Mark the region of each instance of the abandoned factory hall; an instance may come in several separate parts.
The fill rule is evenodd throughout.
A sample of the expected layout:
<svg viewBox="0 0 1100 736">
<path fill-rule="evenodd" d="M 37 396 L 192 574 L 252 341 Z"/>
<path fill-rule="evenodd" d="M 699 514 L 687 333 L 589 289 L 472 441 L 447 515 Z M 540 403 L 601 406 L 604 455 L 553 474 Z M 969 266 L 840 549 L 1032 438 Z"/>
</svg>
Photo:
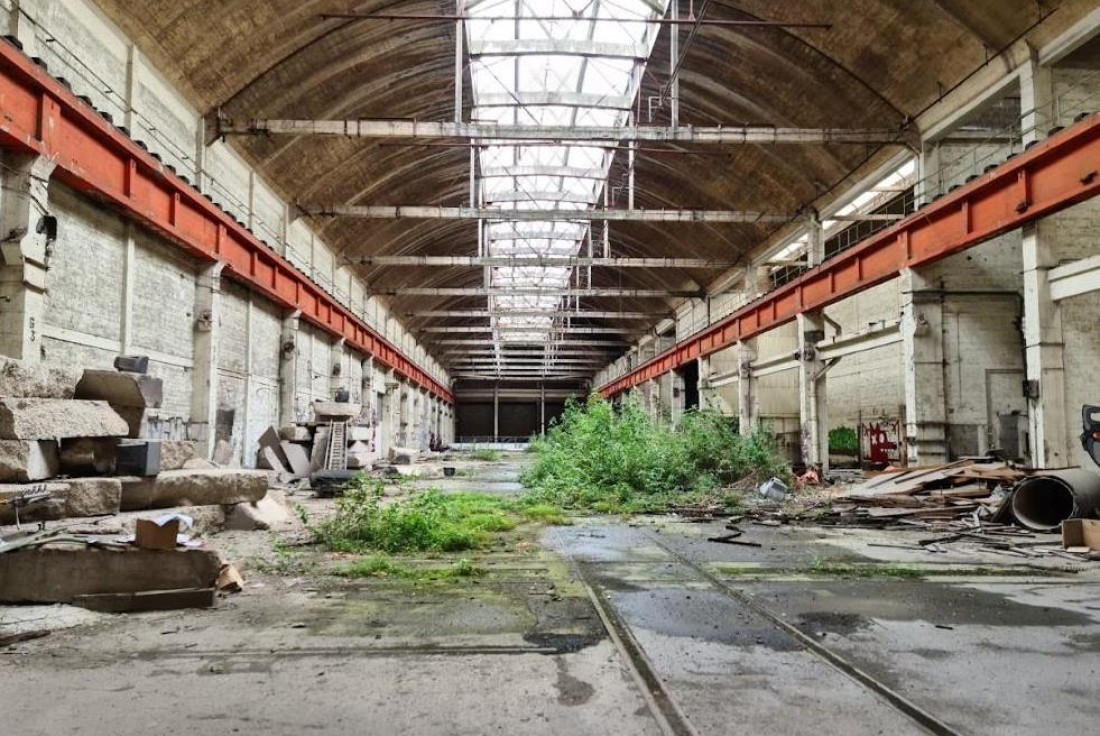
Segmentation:
<svg viewBox="0 0 1100 736">
<path fill-rule="evenodd" d="M 24 736 L 188 734 L 399 736 L 1020 736 L 1100 733 L 1100 0 L 0 0 L 0 733 Z"/>
</svg>

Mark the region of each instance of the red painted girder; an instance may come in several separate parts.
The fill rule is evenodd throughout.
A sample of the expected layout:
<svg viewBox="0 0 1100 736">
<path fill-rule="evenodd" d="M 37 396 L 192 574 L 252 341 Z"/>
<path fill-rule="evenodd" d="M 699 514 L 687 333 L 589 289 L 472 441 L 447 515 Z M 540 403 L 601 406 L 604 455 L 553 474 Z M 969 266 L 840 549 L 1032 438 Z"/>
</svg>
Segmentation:
<svg viewBox="0 0 1100 736">
<path fill-rule="evenodd" d="M 706 356 L 794 320 L 801 313 L 815 311 L 898 276 L 904 268 L 927 265 L 1089 199 L 1100 194 L 1100 117 L 1094 114 L 887 229 L 876 234 L 723 319 L 680 342 L 668 350 L 599 389 L 600 394 L 609 398 L 675 369 L 696 358 Z"/>
<path fill-rule="evenodd" d="M 45 156 L 57 162 L 54 177 L 75 189 L 110 204 L 128 217 L 152 229 L 197 258 L 226 263 L 226 274 L 285 308 L 300 311 L 305 320 L 338 337 L 414 383 L 453 404 L 453 394 L 323 290 L 317 284 L 206 199 L 202 194 L 109 124 L 101 116 L 9 43 L 0 42 L 0 147 L 28 154 Z"/>
</svg>

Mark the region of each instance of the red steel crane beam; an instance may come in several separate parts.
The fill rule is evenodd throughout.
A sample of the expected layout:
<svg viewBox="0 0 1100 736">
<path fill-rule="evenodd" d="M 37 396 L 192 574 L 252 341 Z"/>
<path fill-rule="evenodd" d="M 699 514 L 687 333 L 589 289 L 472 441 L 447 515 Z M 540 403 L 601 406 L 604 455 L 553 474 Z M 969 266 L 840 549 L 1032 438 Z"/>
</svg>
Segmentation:
<svg viewBox="0 0 1100 736">
<path fill-rule="evenodd" d="M 800 314 L 821 309 L 898 276 L 904 268 L 927 265 L 1077 204 L 1100 194 L 1100 117 L 1094 114 L 1050 138 L 985 175 L 929 205 L 899 223 L 872 236 L 727 317 L 681 341 L 668 350 L 598 389 L 608 399 L 679 367 L 794 320 Z"/>
<path fill-rule="evenodd" d="M 11 44 L 0 42 L 0 147 L 26 154 L 46 156 L 56 162 L 54 177 L 73 188 L 111 205 L 124 215 L 153 230 L 198 259 L 225 262 L 227 275 L 285 308 L 300 311 L 305 320 L 338 337 L 419 386 L 453 405 L 452 393 L 310 279 L 120 131 Z"/>
</svg>

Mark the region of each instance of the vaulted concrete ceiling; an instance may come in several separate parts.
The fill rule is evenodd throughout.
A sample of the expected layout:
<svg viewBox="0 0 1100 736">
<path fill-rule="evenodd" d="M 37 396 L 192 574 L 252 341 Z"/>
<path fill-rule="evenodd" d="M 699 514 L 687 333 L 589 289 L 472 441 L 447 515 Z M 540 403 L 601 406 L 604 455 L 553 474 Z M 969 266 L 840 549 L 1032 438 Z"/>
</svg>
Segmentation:
<svg viewBox="0 0 1100 736">
<path fill-rule="evenodd" d="M 996 53 L 1023 35 L 1037 47 L 1095 8 L 1095 0 L 740 0 L 694 1 L 712 19 L 830 23 L 833 29 L 701 27 L 690 43 L 681 72 L 681 123 L 701 126 L 754 124 L 799 127 L 901 127 L 982 65 L 1000 63 Z M 454 14 L 454 0 L 101 0 L 101 6 L 198 108 L 237 120 L 259 118 L 448 120 L 453 116 L 455 24 L 324 19 L 324 13 Z M 831 188 L 884 153 L 881 148 L 862 145 L 740 146 L 662 146 L 662 153 L 640 152 L 636 170 L 638 208 L 730 209 L 793 212 L 828 194 Z M 234 143 L 289 200 L 307 203 L 466 205 L 470 162 L 466 148 L 417 146 L 395 141 L 323 137 L 234 138 Z M 314 224 L 343 256 L 474 254 L 477 239 L 474 221 L 389 221 L 321 219 Z M 612 248 L 616 255 L 740 259 L 765 240 L 775 225 L 620 223 L 612 225 Z M 468 268 L 360 267 L 362 278 L 379 289 L 406 286 L 481 286 L 481 270 Z M 713 271 L 599 270 L 594 285 L 636 288 L 695 289 L 715 276 Z M 665 26 L 644 77 L 638 110 L 641 124 L 668 124 L 668 105 L 653 104 L 669 78 L 669 31 Z M 484 298 L 404 296 L 390 300 L 396 312 L 484 308 Z M 618 297 L 587 300 L 593 309 L 667 311 L 668 304 Z M 624 174 L 621 155 L 611 171 L 612 186 Z M 455 323 L 429 317 L 409 320 L 414 325 Z M 648 325 L 633 319 L 617 325 L 642 330 Z M 1059 10 L 1041 23 L 1040 18 L 1057 4 Z"/>
</svg>

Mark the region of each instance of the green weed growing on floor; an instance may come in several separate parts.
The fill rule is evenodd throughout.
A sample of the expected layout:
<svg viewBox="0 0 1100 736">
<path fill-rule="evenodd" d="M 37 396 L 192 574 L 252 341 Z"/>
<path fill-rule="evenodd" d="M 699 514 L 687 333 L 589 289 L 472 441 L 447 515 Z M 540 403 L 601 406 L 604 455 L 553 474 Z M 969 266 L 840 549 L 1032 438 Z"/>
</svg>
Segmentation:
<svg viewBox="0 0 1100 736">
<path fill-rule="evenodd" d="M 474 493 L 444 494 L 434 489 L 405 499 L 384 501 L 384 482 L 361 475 L 355 477 L 337 501 L 335 515 L 311 528 L 316 540 L 330 550 L 341 552 L 379 551 L 389 553 L 416 552 L 455 552 L 488 548 L 500 534 L 513 530 L 520 523 L 531 520 L 553 523 L 539 518 L 550 519 L 561 515 L 561 509 L 550 505 L 526 515 L 523 506 L 503 497 Z"/>
<path fill-rule="evenodd" d="M 654 420 L 635 402 L 627 400 L 618 409 L 595 396 L 585 404 L 569 403 L 563 415 L 544 436 L 530 445 L 538 459 L 520 478 L 528 489 L 524 499 L 527 504 L 546 503 L 564 508 L 605 513 L 658 511 L 676 505 L 696 503 L 705 499 L 738 502 L 735 495 L 721 490 L 748 477 L 789 477 L 790 469 L 780 457 L 773 436 L 764 428 L 744 437 L 739 435 L 735 420 L 721 415 L 691 411 L 675 429 Z"/>
<path fill-rule="evenodd" d="M 431 582 L 480 577 L 486 574 L 486 570 L 464 558 L 447 567 L 413 567 L 399 564 L 383 556 L 372 556 L 354 562 L 335 570 L 334 574 L 341 577 L 356 578 L 383 578 L 415 581 L 420 582 Z"/>
<path fill-rule="evenodd" d="M 498 462 L 501 460 L 502 456 L 501 452 L 492 449 L 485 448 L 476 450 L 472 453 L 472 457 L 476 460 L 484 462 Z"/>
</svg>

